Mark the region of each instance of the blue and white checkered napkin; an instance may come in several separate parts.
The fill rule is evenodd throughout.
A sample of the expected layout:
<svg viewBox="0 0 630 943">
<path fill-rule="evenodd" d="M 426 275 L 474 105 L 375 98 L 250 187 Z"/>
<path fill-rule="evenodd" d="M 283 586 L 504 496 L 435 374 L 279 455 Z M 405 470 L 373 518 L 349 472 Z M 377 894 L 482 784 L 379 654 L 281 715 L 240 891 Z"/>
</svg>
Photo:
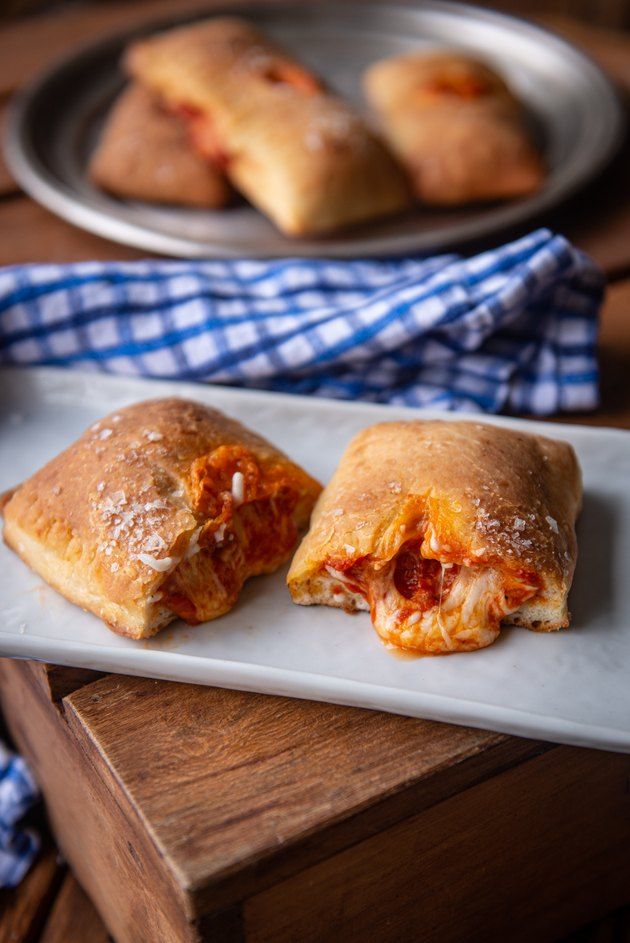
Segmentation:
<svg viewBox="0 0 630 943">
<path fill-rule="evenodd" d="M 39 848 L 39 840 L 33 832 L 19 828 L 17 823 L 31 807 L 38 797 L 38 791 L 31 774 L 24 760 L 12 753 L 0 741 L 0 887 L 14 887 L 20 882 L 30 866 Z"/>
<path fill-rule="evenodd" d="M 604 281 L 595 264 L 561 237 L 542 229 L 510 244 L 465 260 L 451 254 L 425 259 L 343 261 L 292 259 L 277 261 L 157 261 L 13 266 L 0 271 L 0 363 L 48 364 L 137 376 L 202 380 L 288 392 L 409 405 L 471 410 L 545 413 L 593 408 L 598 402 L 595 344 Z"/>
</svg>

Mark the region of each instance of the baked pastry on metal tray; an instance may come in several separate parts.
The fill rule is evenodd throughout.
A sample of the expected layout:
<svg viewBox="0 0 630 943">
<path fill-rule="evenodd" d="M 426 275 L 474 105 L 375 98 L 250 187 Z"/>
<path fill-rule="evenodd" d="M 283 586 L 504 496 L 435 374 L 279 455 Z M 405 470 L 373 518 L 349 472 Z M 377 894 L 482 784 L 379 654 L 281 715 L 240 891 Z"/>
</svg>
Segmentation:
<svg viewBox="0 0 630 943">
<path fill-rule="evenodd" d="M 295 555 L 287 580 L 293 600 L 301 605 L 322 604 L 351 610 L 369 609 L 377 632 L 391 646 L 427 655 L 480 649 L 495 641 L 504 622 L 543 632 L 568 626 L 567 598 L 576 562 L 577 549 L 574 525 L 581 505 L 581 476 L 575 453 L 569 444 L 492 425 L 457 421 L 412 421 L 379 424 L 363 431 L 349 444 L 336 472 L 317 503 L 310 528 Z"/>
<path fill-rule="evenodd" d="M 91 158 L 88 170 L 90 178 L 99 187 L 119 197 L 150 202 L 209 208 L 223 207 L 229 202 L 233 192 L 222 171 L 211 161 L 199 155 L 188 141 L 187 127 L 183 119 L 166 111 L 155 96 L 138 84 L 132 83 L 119 96 L 108 115 L 97 147 Z"/>
<path fill-rule="evenodd" d="M 438 205 L 456 205 L 524 196 L 539 189 L 545 180 L 543 161 L 529 131 L 524 108 L 503 79 L 492 68 L 463 54 L 448 51 L 433 53 L 414 53 L 386 59 L 371 66 L 363 76 L 366 96 L 380 119 L 382 130 L 392 149 L 407 169 L 417 197 L 424 203 Z"/>
<path fill-rule="evenodd" d="M 125 64 L 130 74 L 188 121 L 191 138 L 198 150 L 222 166 L 233 185 L 289 235 L 317 234 L 399 211 L 409 205 L 410 196 L 404 174 L 381 140 L 372 133 L 356 111 L 322 87 L 319 79 L 246 21 L 234 18 L 214 18 L 133 43 L 126 53 Z"/>
<path fill-rule="evenodd" d="M 4 507 L 4 540 L 31 567 L 66 598 L 101 617 L 116 633 L 141 639 L 152 635 L 178 616 L 192 624 L 216 618 L 233 608 L 245 579 L 277 569 L 291 555 L 300 528 L 305 527 L 320 487 L 308 474 L 260 436 L 216 410 L 192 401 L 173 398 L 137 403 L 93 424 L 78 440 L 16 489 Z"/>
</svg>

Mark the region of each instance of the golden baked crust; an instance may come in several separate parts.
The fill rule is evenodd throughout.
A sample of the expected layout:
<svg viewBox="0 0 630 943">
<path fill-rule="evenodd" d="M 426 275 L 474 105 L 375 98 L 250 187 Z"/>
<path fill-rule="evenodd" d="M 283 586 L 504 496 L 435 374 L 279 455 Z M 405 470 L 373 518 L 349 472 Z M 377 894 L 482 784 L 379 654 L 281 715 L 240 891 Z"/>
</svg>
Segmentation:
<svg viewBox="0 0 630 943">
<path fill-rule="evenodd" d="M 115 632 L 137 638 L 150 636 L 179 615 L 191 624 L 217 617 L 233 607 L 245 578 L 276 569 L 292 553 L 298 530 L 306 524 L 320 486 L 298 466 L 261 437 L 221 413 L 195 402 L 171 398 L 139 403 L 108 416 L 87 430 L 78 440 L 14 491 L 4 508 L 4 540 L 21 558 L 65 597 L 100 616 Z"/>
<path fill-rule="evenodd" d="M 395 212 L 410 204 L 405 177 L 385 147 L 352 108 L 323 89 L 319 80 L 248 23 L 235 18 L 215 18 L 137 42 L 127 51 L 125 62 L 129 73 L 186 116 L 199 149 L 221 161 L 231 182 L 284 231 L 293 235 L 316 234 Z"/>
<path fill-rule="evenodd" d="M 379 117 L 387 140 L 409 172 L 416 195 L 426 204 L 451 205 L 524 196 L 539 189 L 545 177 L 542 159 L 528 131 L 523 107 L 500 76 L 486 65 L 459 53 L 441 53 L 404 55 L 377 62 L 364 75 L 364 92 Z"/>
<path fill-rule="evenodd" d="M 136 83 L 132 83 L 121 94 L 115 102 L 108 116 L 96 149 L 89 163 L 89 176 L 96 185 L 119 197 L 152 202 L 208 208 L 224 207 L 229 201 L 232 191 L 223 173 L 209 160 L 200 156 L 189 143 L 186 126 L 182 118 L 168 113 L 151 93 Z"/>
<path fill-rule="evenodd" d="M 575 566 L 577 549 L 574 526 L 581 501 L 581 476 L 573 449 L 566 443 L 485 424 L 456 421 L 415 421 L 378 424 L 361 432 L 349 445 L 332 479 L 316 505 L 310 530 L 295 554 L 287 581 L 294 601 L 303 604 L 325 603 L 348 609 L 370 608 L 378 632 L 391 645 L 425 653 L 439 653 L 480 648 L 495 640 L 502 620 L 547 632 L 568 625 L 567 598 Z"/>
</svg>

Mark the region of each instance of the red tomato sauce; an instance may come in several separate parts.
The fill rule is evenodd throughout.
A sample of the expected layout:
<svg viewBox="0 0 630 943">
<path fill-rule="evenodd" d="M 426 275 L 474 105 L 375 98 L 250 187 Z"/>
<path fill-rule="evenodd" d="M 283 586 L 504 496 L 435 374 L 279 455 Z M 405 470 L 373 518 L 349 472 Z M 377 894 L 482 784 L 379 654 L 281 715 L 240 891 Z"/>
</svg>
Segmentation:
<svg viewBox="0 0 630 943">
<path fill-rule="evenodd" d="M 472 100 L 481 97 L 489 92 L 489 87 L 487 83 L 479 79 L 471 77 L 456 77 L 452 76 L 434 80 L 423 87 L 424 90 L 432 94 L 443 95 L 449 95 L 468 100 Z"/>
<path fill-rule="evenodd" d="M 289 85 L 299 91 L 311 94 L 315 93 L 321 90 L 321 84 L 318 79 L 309 72 L 295 63 L 279 60 L 269 65 L 262 73 L 265 79 L 275 84 L 284 84 Z"/>
<path fill-rule="evenodd" d="M 443 570 L 440 561 L 421 558 L 420 553 L 421 541 L 413 541 L 404 545 L 397 555 L 393 578 L 396 589 L 403 597 L 414 602 L 417 607 L 424 611 L 438 604 L 439 600 L 447 595 L 459 571 L 459 566 L 455 565 Z"/>
<path fill-rule="evenodd" d="M 184 120 L 192 147 L 203 157 L 209 160 L 220 170 L 226 170 L 230 161 L 230 156 L 220 140 L 213 122 L 210 116 L 197 107 L 183 103 L 169 107 L 170 111 Z"/>
</svg>

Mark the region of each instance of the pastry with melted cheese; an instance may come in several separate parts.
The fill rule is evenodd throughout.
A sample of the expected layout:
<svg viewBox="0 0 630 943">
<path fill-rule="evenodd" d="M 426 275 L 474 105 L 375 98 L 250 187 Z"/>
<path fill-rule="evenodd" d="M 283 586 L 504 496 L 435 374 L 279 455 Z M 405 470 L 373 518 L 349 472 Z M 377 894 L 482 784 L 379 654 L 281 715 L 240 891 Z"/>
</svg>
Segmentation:
<svg viewBox="0 0 630 943">
<path fill-rule="evenodd" d="M 111 109 L 89 166 L 89 176 L 97 186 L 119 197 L 150 202 L 208 208 L 222 207 L 229 202 L 232 191 L 222 171 L 211 161 L 199 155 L 188 141 L 186 124 L 181 117 L 171 114 L 162 107 L 156 97 L 138 84 L 132 83 L 121 94 Z"/>
<path fill-rule="evenodd" d="M 567 598 L 575 567 L 577 547 L 574 526 L 581 503 L 581 476 L 574 450 L 566 443 L 486 424 L 457 421 L 412 421 L 379 424 L 363 431 L 349 445 L 332 480 L 317 502 L 309 531 L 295 554 L 287 580 L 292 599 L 301 605 L 322 604 L 350 610 L 368 609 L 379 636 L 392 647 L 425 654 L 438 654 L 479 649 L 493 643 L 505 622 L 542 632 L 569 626 Z"/>
<path fill-rule="evenodd" d="M 236 18 L 220 17 L 179 28 L 132 44 L 124 60 L 129 73 L 187 121 L 191 139 L 198 151 L 223 168 L 234 186 L 288 235 L 318 234 L 396 212 L 410 204 L 405 176 L 380 139 L 371 132 L 357 111 L 324 89 L 320 80 L 247 22 Z"/>
<path fill-rule="evenodd" d="M 484 64 L 459 53 L 440 52 L 408 54 L 383 60 L 370 67 L 364 75 L 365 93 L 380 119 L 383 132 L 393 151 L 407 168 L 416 194 L 423 203 L 437 205 L 455 205 L 520 197 L 533 193 L 541 187 L 545 176 L 543 162 L 529 131 L 524 107 L 500 75 Z"/>
<path fill-rule="evenodd" d="M 246 578 L 275 570 L 289 557 L 321 488 L 315 480 L 264 439 L 222 413 L 195 402 L 171 398 L 140 403 L 110 415 L 87 430 L 78 440 L 14 491 L 4 508 L 4 540 L 31 567 L 66 598 L 99 616 L 117 633 L 135 638 L 149 637 L 178 616 L 193 624 L 216 618 L 232 609 Z"/>
</svg>

